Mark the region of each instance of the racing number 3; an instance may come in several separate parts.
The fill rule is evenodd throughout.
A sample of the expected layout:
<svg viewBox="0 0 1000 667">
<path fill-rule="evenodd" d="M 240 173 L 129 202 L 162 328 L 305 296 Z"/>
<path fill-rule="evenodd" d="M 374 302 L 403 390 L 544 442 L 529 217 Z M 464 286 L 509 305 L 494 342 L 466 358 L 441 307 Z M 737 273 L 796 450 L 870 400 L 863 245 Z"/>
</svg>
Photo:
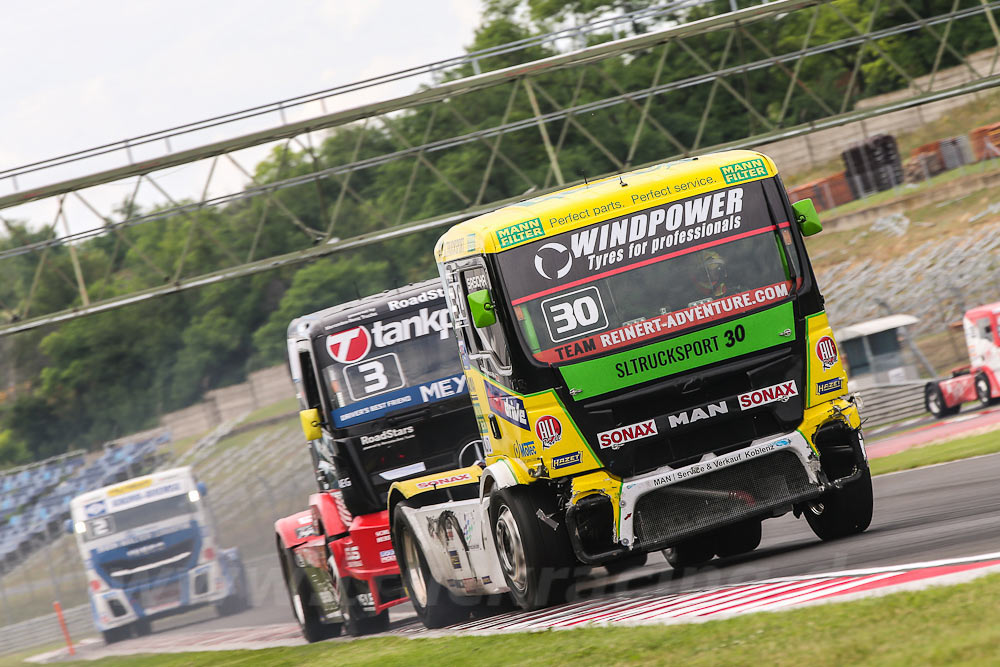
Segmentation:
<svg viewBox="0 0 1000 667">
<path fill-rule="evenodd" d="M 376 360 L 367 362 L 358 366 L 358 371 L 361 373 L 364 384 L 364 390 L 365 394 L 371 394 L 381 390 L 388 386 L 389 382 L 385 372 L 385 366 L 379 361 Z"/>
<path fill-rule="evenodd" d="M 743 342 L 745 339 L 745 330 L 743 326 L 738 324 L 732 329 L 728 329 L 723 332 L 724 337 L 726 340 L 725 345 L 728 349 L 732 347 L 738 342 Z"/>
</svg>

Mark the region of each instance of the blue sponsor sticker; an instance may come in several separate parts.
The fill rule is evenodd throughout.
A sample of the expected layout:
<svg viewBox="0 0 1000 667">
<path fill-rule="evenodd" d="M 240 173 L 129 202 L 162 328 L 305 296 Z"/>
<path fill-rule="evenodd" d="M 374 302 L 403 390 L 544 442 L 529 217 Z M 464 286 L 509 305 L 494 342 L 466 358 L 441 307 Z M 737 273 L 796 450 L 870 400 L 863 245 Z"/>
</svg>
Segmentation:
<svg viewBox="0 0 1000 667">
<path fill-rule="evenodd" d="M 582 459 L 582 454 L 578 451 L 552 458 L 552 468 L 557 469 L 572 466 L 580 463 Z"/>
<path fill-rule="evenodd" d="M 522 400 L 487 382 L 485 388 L 490 411 L 505 420 L 525 430 L 531 431 L 525 408 Z"/>
<path fill-rule="evenodd" d="M 842 389 L 843 383 L 843 379 L 839 377 L 833 379 L 820 382 L 816 384 L 817 393 L 821 395 L 838 391 Z"/>
<path fill-rule="evenodd" d="M 518 456 L 522 458 L 526 457 L 537 456 L 537 451 L 536 446 L 534 441 L 527 441 L 529 442 L 519 443 L 517 445 Z"/>
<path fill-rule="evenodd" d="M 101 500 L 87 504 L 84 508 L 84 513 L 87 518 L 97 517 L 106 513 L 107 509 L 105 501 Z"/>
<path fill-rule="evenodd" d="M 460 373 L 454 375 L 414 386 L 382 394 L 350 404 L 332 411 L 333 423 L 338 427 L 343 427 L 375 419 L 393 411 L 435 402 L 468 393 L 465 375 Z"/>
</svg>

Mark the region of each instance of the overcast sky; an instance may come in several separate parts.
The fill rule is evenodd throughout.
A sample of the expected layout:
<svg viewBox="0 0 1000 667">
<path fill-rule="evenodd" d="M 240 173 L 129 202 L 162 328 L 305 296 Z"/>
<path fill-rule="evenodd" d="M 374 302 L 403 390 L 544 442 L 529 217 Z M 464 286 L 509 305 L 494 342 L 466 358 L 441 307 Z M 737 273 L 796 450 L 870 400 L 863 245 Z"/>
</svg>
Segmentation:
<svg viewBox="0 0 1000 667">
<path fill-rule="evenodd" d="M 478 0 L 45 0 L 41 2 L 4 2 L 0 12 L 0 84 L 0 171 L 39 160 L 337 86 L 366 78 L 459 55 L 471 44 L 482 6 Z M 351 104 L 411 92 L 418 82 L 410 80 L 398 88 L 373 90 L 367 100 L 352 99 Z M 40 179 L 47 183 L 69 176 L 64 173 Z M 13 191 L 10 182 L 0 184 L 1 195 Z M 201 136 L 196 143 L 223 137 Z M 40 183 L 19 183 L 20 190 Z"/>
<path fill-rule="evenodd" d="M 471 43 L 480 12 L 479 0 L 45 0 L 41 2 L 4 2 L 0 14 L 0 75 L 3 103 L 0 107 L 0 169 L 298 95 L 457 55 Z"/>
</svg>

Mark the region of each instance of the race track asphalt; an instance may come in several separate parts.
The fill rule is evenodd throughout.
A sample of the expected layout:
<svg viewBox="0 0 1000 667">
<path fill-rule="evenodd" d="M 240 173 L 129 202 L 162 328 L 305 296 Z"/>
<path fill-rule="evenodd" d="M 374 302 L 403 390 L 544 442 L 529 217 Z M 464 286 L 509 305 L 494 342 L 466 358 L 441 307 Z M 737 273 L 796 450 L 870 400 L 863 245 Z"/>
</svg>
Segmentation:
<svg viewBox="0 0 1000 667">
<path fill-rule="evenodd" d="M 876 502 L 873 523 L 866 533 L 826 544 L 814 536 L 804 519 L 795 519 L 790 514 L 763 522 L 763 544 L 749 555 L 714 560 L 702 567 L 682 572 L 673 571 L 660 554 L 653 554 L 646 566 L 611 577 L 598 567 L 577 582 L 575 597 L 590 598 L 611 594 L 667 593 L 710 588 L 770 578 L 919 562 L 1000 551 L 1000 454 L 874 477 Z M 153 624 L 157 635 L 176 636 L 179 645 L 190 631 L 294 623 L 277 568 L 277 559 L 260 558 L 247 567 L 255 590 L 255 608 L 231 617 L 217 618 L 211 610 L 201 610 Z M 393 631 L 416 631 L 420 626 L 408 604 L 391 609 Z"/>
</svg>

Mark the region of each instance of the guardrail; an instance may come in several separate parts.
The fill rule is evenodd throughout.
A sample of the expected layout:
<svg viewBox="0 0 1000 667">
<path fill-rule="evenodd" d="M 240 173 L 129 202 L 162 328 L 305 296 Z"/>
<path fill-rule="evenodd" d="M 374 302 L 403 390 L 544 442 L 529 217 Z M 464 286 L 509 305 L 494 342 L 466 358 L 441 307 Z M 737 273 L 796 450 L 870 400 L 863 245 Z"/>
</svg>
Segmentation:
<svg viewBox="0 0 1000 667">
<path fill-rule="evenodd" d="M 0 628 L 0 655 L 16 653 L 33 647 L 62 642 L 64 638 L 55 612 L 9 625 Z M 62 610 L 69 633 L 74 643 L 84 637 L 93 635 L 96 631 L 91 615 L 89 603 Z"/>
<path fill-rule="evenodd" d="M 861 397 L 863 402 L 861 413 L 865 426 L 870 427 L 882 425 L 898 420 L 925 414 L 924 391 L 926 379 L 898 384 L 877 386 L 864 389 L 857 392 Z"/>
</svg>

